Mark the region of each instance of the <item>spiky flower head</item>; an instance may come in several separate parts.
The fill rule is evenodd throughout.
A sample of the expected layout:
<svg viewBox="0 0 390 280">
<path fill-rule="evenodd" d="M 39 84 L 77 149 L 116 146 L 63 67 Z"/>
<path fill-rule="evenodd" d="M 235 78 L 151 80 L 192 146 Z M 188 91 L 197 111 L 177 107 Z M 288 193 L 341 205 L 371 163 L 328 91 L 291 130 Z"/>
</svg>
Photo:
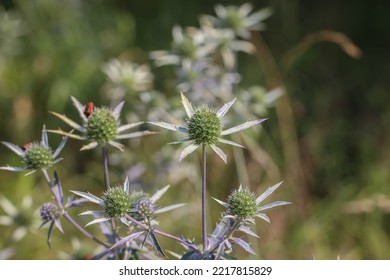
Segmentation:
<svg viewBox="0 0 390 280">
<path fill-rule="evenodd" d="M 124 190 L 122 186 L 110 188 L 104 193 L 103 198 L 103 202 L 104 210 L 107 215 L 112 218 L 117 217 L 123 217 L 126 213 L 130 211 L 132 204 L 132 200 L 129 194 L 126 190 Z"/>
<path fill-rule="evenodd" d="M 247 188 L 243 189 L 234 190 L 229 196 L 227 202 L 229 205 L 227 212 L 228 214 L 244 220 L 249 218 L 253 218 L 257 211 L 256 198 L 255 194 Z"/>
<path fill-rule="evenodd" d="M 253 223 L 255 217 L 258 217 L 265 220 L 265 221 L 270 222 L 269 218 L 266 214 L 262 213 L 262 211 L 275 207 L 283 205 L 291 204 L 290 202 L 282 201 L 277 201 L 269 203 L 265 205 L 260 204 L 275 191 L 282 183 L 281 182 L 269 188 L 262 194 L 256 198 L 256 195 L 247 188 L 244 188 L 240 185 L 238 189 L 233 191 L 229 196 L 227 202 L 223 202 L 215 198 L 212 198 L 227 209 L 226 210 L 224 217 L 229 218 L 238 219 L 244 222 L 252 221 Z"/>
<path fill-rule="evenodd" d="M 135 204 L 134 209 L 134 218 L 141 221 L 143 220 L 150 219 L 151 215 L 154 213 L 155 207 L 154 202 L 149 199 L 144 199 Z"/>
<path fill-rule="evenodd" d="M 56 158 L 62 150 L 67 140 L 67 137 L 64 137 L 57 148 L 53 153 L 49 145 L 47 131 L 44 125 L 42 132 L 42 138 L 40 142 L 36 142 L 25 144 L 21 147 L 8 142 L 1 142 L 6 146 L 22 158 L 22 162 L 24 163 L 24 167 L 2 166 L 1 165 L 0 169 L 4 170 L 15 171 L 22 171 L 31 170 L 26 175 L 33 173 L 37 170 L 46 169 L 50 167 L 56 163 L 62 160 L 62 158 Z"/>
<path fill-rule="evenodd" d="M 222 143 L 240 147 L 243 147 L 241 145 L 232 141 L 222 138 L 223 136 L 232 134 L 246 129 L 261 123 L 267 119 L 260 119 L 246 122 L 228 129 L 222 129 L 223 127 L 221 120 L 236 100 L 234 99 L 224 105 L 216 112 L 205 106 L 194 109 L 188 99 L 181 93 L 182 103 L 187 115 L 186 122 L 187 126 L 183 126 L 162 122 L 148 122 L 151 124 L 167 129 L 187 134 L 187 138 L 173 143 L 171 144 L 175 144 L 187 142 L 191 142 L 191 144 L 184 149 L 181 154 L 179 160 L 181 160 L 196 150 L 201 145 L 210 146 L 217 155 L 227 164 L 227 156 L 217 145 L 217 143 Z"/>
<path fill-rule="evenodd" d="M 102 108 L 96 108 L 88 118 L 87 129 L 87 134 L 88 140 L 95 141 L 99 143 L 106 143 L 111 141 L 117 137 L 117 131 L 119 123 L 115 117 L 110 109 L 104 107 Z"/>
<path fill-rule="evenodd" d="M 252 14 L 253 6 L 249 3 L 245 3 L 239 7 L 235 6 L 224 6 L 218 3 L 215 7 L 216 17 L 211 16 L 207 16 L 206 19 L 210 20 L 215 27 L 228 29 L 227 28 L 232 30 L 239 36 L 246 38 L 250 38 L 250 30 L 264 30 L 266 25 L 262 22 L 272 15 L 272 8 L 265 8 Z"/>
<path fill-rule="evenodd" d="M 115 107 L 111 109 L 104 107 L 94 107 L 93 102 L 88 102 L 85 106 L 72 96 L 71 98 L 74 105 L 79 113 L 80 117 L 82 118 L 83 124 L 81 125 L 75 122 L 64 115 L 59 114 L 55 112 L 50 112 L 54 115 L 62 120 L 69 125 L 75 130 L 81 133 L 81 135 L 67 132 L 60 130 L 49 130 L 49 132 L 65 135 L 78 140 L 84 140 L 89 141 L 89 144 L 83 146 L 81 150 L 93 149 L 99 145 L 104 145 L 108 144 L 122 151 L 124 150 L 124 146 L 115 140 L 128 139 L 153 134 L 153 132 L 147 131 L 143 131 L 121 134 L 123 132 L 143 123 L 143 122 L 132 123 L 123 125 L 120 125 L 119 117 L 124 104 L 123 100 Z"/>
<path fill-rule="evenodd" d="M 51 203 L 46 203 L 42 205 L 39 211 L 39 213 L 43 222 L 47 222 L 52 221 L 60 217 L 60 212 L 58 208 L 55 204 Z"/>
<path fill-rule="evenodd" d="M 196 145 L 206 144 L 208 145 L 215 144 L 218 140 L 221 134 L 222 128 L 221 122 L 216 113 L 211 109 L 205 106 L 197 109 L 192 116 L 192 117 L 187 119 L 189 139 L 193 140 Z"/>
<path fill-rule="evenodd" d="M 152 213 L 157 214 L 163 213 L 177 208 L 183 206 L 183 204 L 176 204 L 157 209 L 154 206 L 156 201 L 168 190 L 170 186 L 167 186 L 159 190 L 150 197 L 146 194 L 142 192 L 130 192 L 130 185 L 127 177 L 124 184 L 116 187 L 110 188 L 103 194 L 102 199 L 90 193 L 75 191 L 70 191 L 75 194 L 84 198 L 104 208 L 104 210 L 85 211 L 79 215 L 92 215 L 96 218 L 87 224 L 88 225 L 105 222 L 114 218 L 118 218 L 126 225 L 130 225 L 125 215 L 128 214 L 131 216 L 135 213 L 142 219 L 149 217 Z M 144 201 L 150 201 L 148 202 L 142 202 Z"/>
<path fill-rule="evenodd" d="M 53 155 L 51 150 L 50 147 L 46 147 L 40 143 L 36 142 L 35 141 L 29 148 L 25 149 L 25 155 L 23 159 L 23 161 L 26 167 L 31 170 L 44 169 L 51 167 L 53 163 Z"/>
</svg>

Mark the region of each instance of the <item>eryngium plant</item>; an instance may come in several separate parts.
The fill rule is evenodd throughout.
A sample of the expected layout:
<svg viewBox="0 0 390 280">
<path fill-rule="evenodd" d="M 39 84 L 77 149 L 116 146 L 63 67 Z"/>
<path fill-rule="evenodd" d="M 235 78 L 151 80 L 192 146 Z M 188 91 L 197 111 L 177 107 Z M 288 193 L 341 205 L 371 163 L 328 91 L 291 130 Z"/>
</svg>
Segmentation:
<svg viewBox="0 0 390 280">
<path fill-rule="evenodd" d="M 249 244 L 240 237 L 233 236 L 237 232 L 244 233 L 258 238 L 259 237 L 256 233 L 252 231 L 248 225 L 255 224 L 255 218 L 258 217 L 270 223 L 270 218 L 262 211 L 275 207 L 290 204 L 290 202 L 282 201 L 277 201 L 262 205 L 260 204 L 277 189 L 282 183 L 282 182 L 268 188 L 262 195 L 256 197 L 255 193 L 251 192 L 248 188 L 244 188 L 240 185 L 238 189 L 233 190 L 227 199 L 226 203 L 215 198 L 213 199 L 226 208 L 219 223 L 214 230 L 209 239 L 208 246 L 204 253 L 199 250 L 189 250 L 181 259 L 221 259 L 230 258 L 233 249 L 233 245 L 237 245 L 249 253 L 256 255 L 256 254 Z"/>
</svg>

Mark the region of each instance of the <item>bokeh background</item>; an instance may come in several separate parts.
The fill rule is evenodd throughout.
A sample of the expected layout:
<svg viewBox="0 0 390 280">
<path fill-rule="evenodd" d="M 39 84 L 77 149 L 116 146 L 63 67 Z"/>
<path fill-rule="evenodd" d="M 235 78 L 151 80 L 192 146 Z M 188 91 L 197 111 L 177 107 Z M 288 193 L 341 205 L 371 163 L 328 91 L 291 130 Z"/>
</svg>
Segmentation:
<svg viewBox="0 0 390 280">
<path fill-rule="evenodd" d="M 244 99 L 239 90 L 255 86 L 265 91 L 280 87 L 284 93 L 274 104 L 253 114 L 269 118 L 260 128 L 252 129 L 236 139 L 248 148 L 238 152 L 229 146 L 223 147 L 230 159 L 226 166 L 210 152 L 208 184 L 209 200 L 209 232 L 219 219 L 222 209 L 210 197 L 223 199 L 242 182 L 258 194 L 277 182 L 285 181 L 270 200 L 287 200 L 294 204 L 269 210 L 271 224 L 258 220 L 254 229 L 262 238 L 248 240 L 258 255 L 252 256 L 237 248 L 239 258 L 268 259 L 389 259 L 390 203 L 390 141 L 389 49 L 390 1 L 351 1 L 272 0 L 251 2 L 255 11 L 271 6 L 274 14 L 266 20 L 266 30 L 253 33 L 249 40 L 257 49 L 253 54 L 239 53 L 236 67 L 241 79 L 234 92 L 238 104 Z M 126 101 L 122 121 L 151 120 L 180 116 L 179 92 L 175 85 L 176 73 L 172 66 L 156 67 L 148 54 L 152 51 L 171 48 L 173 25 L 199 27 L 199 15 L 214 14 L 214 5 L 241 5 L 247 1 L 206 1 L 154 0 L 144 1 L 98 0 L 94 1 L 2 0 L 0 4 L 0 140 L 22 145 L 40 137 L 42 127 L 68 129 L 48 111 L 60 112 L 78 121 L 78 116 L 70 100 L 71 94 L 84 103 L 92 100 L 98 105 L 110 106 L 117 101 L 102 67 L 113 58 L 132 61 L 149 69 L 153 77 L 146 89 L 131 91 L 130 85 L 120 97 Z M 177 155 L 184 147 L 165 144 L 179 139 L 177 134 L 161 131 L 158 135 L 124 141 L 127 150 L 122 154 L 110 148 L 111 184 L 120 184 L 128 175 L 133 188 L 153 192 L 170 183 L 171 189 L 161 200 L 162 204 L 187 203 L 183 209 L 159 216 L 160 229 L 200 241 L 200 155 L 195 153 L 179 164 Z M 26 176 L 22 173 L 0 171 L 0 196 L 7 198 L 20 212 L 15 224 L 10 226 L 0 225 L 0 250 L 3 258 L 33 259 L 87 258 L 95 253 L 95 244 L 77 233 L 64 221 L 65 235 L 55 230 L 50 250 L 46 244 L 47 227 L 37 229 L 38 210 L 41 204 L 51 200 L 50 193 L 40 173 Z M 100 150 L 79 152 L 82 143 L 70 139 L 62 153 L 63 161 L 55 166 L 65 190 L 83 190 L 99 195 L 104 191 Z M 20 159 L 5 147 L 0 146 L 0 166 L 20 164 Z M 230 112 L 229 124 L 238 124 L 246 120 L 238 106 Z M 160 238 L 163 248 L 180 253 L 184 252 L 183 248 L 170 240 Z M 18 241 L 13 240 L 22 227 L 28 229 L 26 235 Z M 50 135 L 49 141 L 54 148 L 60 141 L 60 136 Z M 74 209 L 71 213 L 84 225 L 88 218 L 75 216 L 82 210 Z M 218 108 L 228 100 L 215 100 Z M 99 234 L 98 228 L 91 225 L 90 230 Z M 7 214 L 0 207 L 0 217 Z M 202 100 L 188 95 L 189 100 Z M 143 125 L 142 129 L 157 129 Z"/>
</svg>

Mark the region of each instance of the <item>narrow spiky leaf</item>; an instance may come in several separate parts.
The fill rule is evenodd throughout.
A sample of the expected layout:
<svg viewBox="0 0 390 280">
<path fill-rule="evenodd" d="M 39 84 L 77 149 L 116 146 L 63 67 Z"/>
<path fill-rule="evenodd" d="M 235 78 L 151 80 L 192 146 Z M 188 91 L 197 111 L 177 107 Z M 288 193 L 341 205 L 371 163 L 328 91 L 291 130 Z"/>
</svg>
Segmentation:
<svg viewBox="0 0 390 280">
<path fill-rule="evenodd" d="M 220 148 L 213 144 L 210 145 L 211 147 L 216 153 L 225 163 L 226 165 L 227 163 L 227 156 Z"/>
<path fill-rule="evenodd" d="M 258 208 L 258 211 L 261 211 L 269 209 L 275 207 L 285 205 L 292 204 L 291 202 L 281 201 L 277 201 L 270 203 L 262 206 Z"/>
<path fill-rule="evenodd" d="M 78 191 L 72 191 L 71 189 L 71 192 L 75 194 L 84 198 L 85 198 L 91 202 L 95 203 L 102 206 L 104 205 L 104 201 L 101 198 L 97 197 L 96 196 L 89 193 Z"/>
<path fill-rule="evenodd" d="M 13 144 L 8 142 L 2 141 L 1 143 L 10 149 L 18 155 L 18 156 L 23 157 L 24 157 L 25 153 L 21 148 Z"/>
<path fill-rule="evenodd" d="M 270 187 L 256 199 L 256 204 L 258 205 L 269 196 L 283 183 L 283 181 L 279 183 L 278 183 L 271 187 Z"/>
<path fill-rule="evenodd" d="M 182 203 L 180 204 L 175 204 L 160 208 L 158 210 L 154 211 L 155 214 L 159 214 L 170 211 L 176 209 L 185 205 L 186 204 Z"/>
<path fill-rule="evenodd" d="M 78 124 L 64 115 L 60 114 L 59 114 L 55 112 L 50 111 L 50 113 L 61 119 L 63 121 L 69 125 L 73 128 L 83 133 L 86 133 L 87 129 L 82 126 Z"/>
<path fill-rule="evenodd" d="M 128 242 L 137 238 L 146 232 L 142 231 L 140 232 L 136 232 L 129 235 L 123 238 L 114 244 L 110 249 L 112 250 L 119 247 Z"/>
<path fill-rule="evenodd" d="M 227 113 L 230 108 L 234 103 L 236 99 L 235 97 L 234 99 L 227 103 L 223 105 L 223 106 L 217 113 L 217 117 L 220 119 Z"/>
<path fill-rule="evenodd" d="M 187 156 L 196 150 L 196 149 L 200 146 L 195 144 L 191 144 L 185 148 L 180 155 L 179 160 L 180 161 L 182 160 Z"/>
<path fill-rule="evenodd" d="M 184 127 L 177 125 L 172 124 L 161 121 L 159 122 L 147 122 L 150 124 L 164 128 L 170 130 L 178 132 L 187 133 L 188 133 L 188 129 Z"/>
<path fill-rule="evenodd" d="M 153 202 L 155 202 L 159 200 L 166 192 L 170 187 L 170 185 L 168 185 L 163 188 L 155 192 L 153 196 L 149 199 Z"/>
<path fill-rule="evenodd" d="M 88 121 L 88 120 L 84 113 L 85 107 L 85 105 L 81 104 L 75 97 L 71 96 L 71 101 L 72 99 L 73 104 L 76 108 L 80 116 L 86 124 Z"/>
<path fill-rule="evenodd" d="M 185 109 L 187 115 L 190 119 L 193 116 L 194 112 L 194 110 L 191 104 L 187 98 L 185 97 L 183 93 L 181 93 L 182 103 Z"/>
<path fill-rule="evenodd" d="M 235 243 L 236 244 L 238 245 L 246 251 L 254 255 L 256 255 L 255 251 L 251 248 L 249 244 L 243 240 L 239 238 L 235 238 L 233 239 Z"/>
<path fill-rule="evenodd" d="M 268 119 L 257 119 L 259 120 L 249 121 L 248 121 L 244 123 L 226 130 L 222 131 L 221 135 L 227 135 L 231 134 L 244 130 L 261 123 Z"/>
</svg>

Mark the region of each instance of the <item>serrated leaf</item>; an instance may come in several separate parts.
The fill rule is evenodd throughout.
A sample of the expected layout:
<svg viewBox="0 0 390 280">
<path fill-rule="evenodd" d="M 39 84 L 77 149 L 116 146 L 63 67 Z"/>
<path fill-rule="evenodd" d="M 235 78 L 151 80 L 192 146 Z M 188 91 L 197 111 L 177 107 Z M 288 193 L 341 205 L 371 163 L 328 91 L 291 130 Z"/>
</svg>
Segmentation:
<svg viewBox="0 0 390 280">
<path fill-rule="evenodd" d="M 254 255 L 256 255 L 256 254 L 253 249 L 252 249 L 248 243 L 243 240 L 239 238 L 233 238 L 234 242 L 246 251 Z"/>
<path fill-rule="evenodd" d="M 238 230 L 248 234 L 249 235 L 259 238 L 260 238 L 259 236 L 250 229 L 251 228 L 243 225 L 241 225 Z"/>
</svg>

